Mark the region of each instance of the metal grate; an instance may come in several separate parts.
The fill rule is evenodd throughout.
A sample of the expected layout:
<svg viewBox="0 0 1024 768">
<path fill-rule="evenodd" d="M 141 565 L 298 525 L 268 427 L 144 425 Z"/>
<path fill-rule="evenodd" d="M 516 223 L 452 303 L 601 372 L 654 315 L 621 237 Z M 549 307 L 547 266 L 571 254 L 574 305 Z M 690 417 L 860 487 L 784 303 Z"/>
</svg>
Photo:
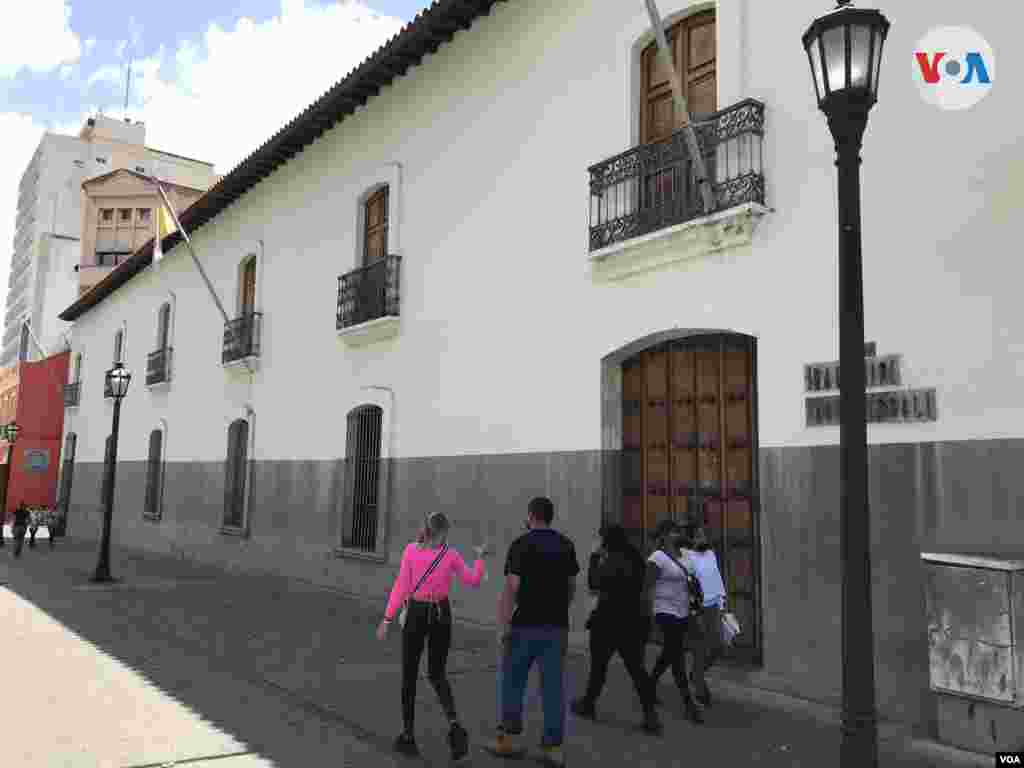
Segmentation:
<svg viewBox="0 0 1024 768">
<path fill-rule="evenodd" d="M 159 505 L 161 485 L 162 463 L 162 442 L 163 434 L 161 430 L 157 429 L 150 432 L 147 466 L 144 511 L 147 516 L 154 517 L 159 516 Z"/>
<path fill-rule="evenodd" d="M 256 357 L 260 355 L 261 325 L 262 312 L 253 312 L 241 316 L 226 324 L 223 337 L 222 363 L 229 363 L 251 357 Z"/>
<path fill-rule="evenodd" d="M 400 302 L 399 287 L 400 255 L 389 255 L 370 265 L 350 272 L 339 277 L 338 297 L 336 319 L 336 328 L 341 329 L 387 316 L 398 316 Z"/>
<path fill-rule="evenodd" d="M 707 212 L 694 176 L 693 162 L 682 131 L 678 131 L 666 140 L 639 146 L 590 167 L 590 247 L 591 251 L 745 203 L 753 202 L 764 203 L 765 184 L 762 158 L 764 104 L 748 99 L 694 122 L 694 126 L 714 192 L 714 210 Z"/>
<path fill-rule="evenodd" d="M 225 471 L 225 496 L 223 525 L 228 528 L 243 529 L 244 519 L 248 439 L 249 424 L 245 419 L 238 419 L 231 424 L 228 431 L 228 447 Z"/>
<path fill-rule="evenodd" d="M 151 385 L 159 383 L 168 382 L 170 378 L 170 367 L 172 348 L 166 347 L 147 354 L 147 361 L 146 384 Z"/>
<path fill-rule="evenodd" d="M 346 513 L 344 521 L 342 546 L 371 552 L 376 550 L 379 514 L 380 455 L 382 422 L 382 410 L 379 406 L 363 405 L 350 412 L 347 419 L 346 473 Z"/>
</svg>

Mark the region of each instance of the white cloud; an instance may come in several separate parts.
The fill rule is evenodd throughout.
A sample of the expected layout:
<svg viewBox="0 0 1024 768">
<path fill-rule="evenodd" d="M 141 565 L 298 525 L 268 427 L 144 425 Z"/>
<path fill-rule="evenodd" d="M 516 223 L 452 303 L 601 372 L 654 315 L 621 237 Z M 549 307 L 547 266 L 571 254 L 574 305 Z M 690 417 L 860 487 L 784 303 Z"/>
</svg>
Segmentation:
<svg viewBox="0 0 1024 768">
<path fill-rule="evenodd" d="M 66 0 L 32 0 L 32 2 L 18 4 L 16 15 L 7 14 L 8 18 L 0 26 L 0 78 L 11 78 L 24 68 L 39 72 L 51 71 L 63 63 L 76 61 L 82 52 L 79 38 L 70 28 L 71 9 Z"/>
<path fill-rule="evenodd" d="M 6 286 L 8 278 L 13 247 L 20 180 L 30 161 L 44 131 L 44 126 L 35 122 L 31 116 L 17 113 L 5 112 L 0 114 L 0 134 L 4 139 L 4 149 L 0 154 L 0 285 Z"/>
<path fill-rule="evenodd" d="M 311 8 L 301 0 L 282 0 L 281 15 L 259 24 L 243 17 L 230 30 L 211 23 L 203 40 L 182 42 L 172 56 L 160 51 L 133 66 L 133 100 L 143 105 L 133 114 L 147 123 L 147 144 L 165 150 L 214 162 L 218 173 L 225 174 L 402 28 L 402 20 L 379 15 L 358 0 Z"/>
<path fill-rule="evenodd" d="M 59 75 L 62 80 L 67 80 L 71 75 L 73 71 L 73 66 L 69 64 L 63 64 L 59 69 Z"/>
</svg>

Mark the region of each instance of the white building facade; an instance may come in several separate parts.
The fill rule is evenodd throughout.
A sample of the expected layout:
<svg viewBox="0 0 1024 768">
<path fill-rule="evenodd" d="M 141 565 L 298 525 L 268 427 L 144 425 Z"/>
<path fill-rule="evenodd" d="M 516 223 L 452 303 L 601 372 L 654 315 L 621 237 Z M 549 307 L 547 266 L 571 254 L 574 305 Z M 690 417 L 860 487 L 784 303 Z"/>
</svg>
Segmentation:
<svg viewBox="0 0 1024 768">
<path fill-rule="evenodd" d="M 640 535 L 665 516 L 706 521 L 725 567 L 731 602 L 745 628 L 741 657 L 756 684 L 834 704 L 840 691 L 839 463 L 833 362 L 838 358 L 834 148 L 815 98 L 800 37 L 822 4 L 661 0 L 695 103 L 708 105 L 719 203 L 712 215 L 686 215 L 685 177 L 671 148 L 637 150 L 659 130 L 659 77 L 644 54 L 653 39 L 643 3 L 463 3 L 491 10 L 417 63 L 413 42 L 432 25 L 459 19 L 455 3 L 440 4 L 259 150 L 184 214 L 196 251 L 232 321 L 228 332 L 183 243 L 154 265 L 145 248 L 62 315 L 73 322 L 73 353 L 82 355 L 80 405 L 65 414 L 66 482 L 72 535 L 99 536 L 102 464 L 112 411 L 101 382 L 116 354 L 135 374 L 121 414 L 114 542 L 247 568 L 269 568 L 383 600 L 402 549 L 426 514 L 439 508 L 453 514 L 460 547 L 486 536 L 502 550 L 520 533 L 529 497 L 551 495 L 559 524 L 584 551 L 602 519 L 621 521 Z M 938 717 L 928 691 L 928 657 L 920 553 L 948 549 L 1008 553 L 1024 539 L 1020 502 L 1024 486 L 1011 469 L 1024 455 L 1024 413 L 1015 390 L 1024 336 L 1016 305 L 1020 266 L 1009 254 L 1024 161 L 1011 89 L 999 85 L 971 111 L 943 113 L 921 99 L 911 75 L 915 42 L 930 28 L 959 17 L 960 5 L 941 0 L 926 7 L 893 4 L 880 93 L 865 140 L 863 173 L 864 289 L 873 422 L 869 428 L 879 703 L 883 716 L 928 729 Z M 970 23 L 999 51 L 1011 51 L 1012 7 L 990 4 L 971 8 Z M 497 578 L 482 593 L 457 595 L 459 614 L 492 623 Z M 380 86 L 385 59 L 405 75 Z M 335 116 L 319 119 L 328 102 L 343 105 Z"/>
</svg>

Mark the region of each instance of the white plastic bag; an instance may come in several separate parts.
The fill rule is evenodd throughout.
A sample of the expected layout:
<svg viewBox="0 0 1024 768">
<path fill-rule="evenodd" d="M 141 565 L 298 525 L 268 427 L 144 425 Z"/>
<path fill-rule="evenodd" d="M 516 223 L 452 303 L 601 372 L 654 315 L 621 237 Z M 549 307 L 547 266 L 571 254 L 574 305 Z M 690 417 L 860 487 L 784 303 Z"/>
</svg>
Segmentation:
<svg viewBox="0 0 1024 768">
<path fill-rule="evenodd" d="M 734 614 L 730 613 L 721 613 L 721 639 L 724 646 L 729 647 L 733 644 L 735 638 L 741 631 L 740 625 Z"/>
</svg>

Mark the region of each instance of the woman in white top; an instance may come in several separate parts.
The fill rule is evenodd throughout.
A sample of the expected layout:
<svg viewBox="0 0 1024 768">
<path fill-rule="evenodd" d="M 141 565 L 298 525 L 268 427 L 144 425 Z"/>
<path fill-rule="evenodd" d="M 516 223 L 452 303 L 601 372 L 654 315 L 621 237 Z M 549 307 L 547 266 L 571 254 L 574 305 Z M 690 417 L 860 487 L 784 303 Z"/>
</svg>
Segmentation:
<svg viewBox="0 0 1024 768">
<path fill-rule="evenodd" d="M 677 556 L 682 543 L 680 529 L 673 521 L 665 520 L 656 528 L 654 535 L 657 548 L 648 559 L 647 572 L 647 588 L 653 592 L 653 609 L 655 620 L 663 634 L 662 651 L 651 672 L 652 681 L 655 686 L 666 670 L 671 666 L 674 679 L 682 697 L 687 716 L 695 723 L 703 722 L 702 715 L 690 693 L 683 650 L 684 642 L 689 630 L 689 592 L 687 584 L 687 573 Z"/>
<path fill-rule="evenodd" d="M 704 707 L 711 707 L 711 697 L 704 674 L 722 654 L 721 629 L 721 612 L 725 606 L 725 589 L 715 552 L 710 547 L 705 530 L 700 525 L 691 525 L 686 528 L 687 548 L 682 549 L 682 559 L 693 571 L 701 586 L 704 597 L 704 610 L 694 623 L 694 630 L 700 629 L 692 633 L 692 648 L 694 655 L 694 682 L 698 699 Z"/>
</svg>

